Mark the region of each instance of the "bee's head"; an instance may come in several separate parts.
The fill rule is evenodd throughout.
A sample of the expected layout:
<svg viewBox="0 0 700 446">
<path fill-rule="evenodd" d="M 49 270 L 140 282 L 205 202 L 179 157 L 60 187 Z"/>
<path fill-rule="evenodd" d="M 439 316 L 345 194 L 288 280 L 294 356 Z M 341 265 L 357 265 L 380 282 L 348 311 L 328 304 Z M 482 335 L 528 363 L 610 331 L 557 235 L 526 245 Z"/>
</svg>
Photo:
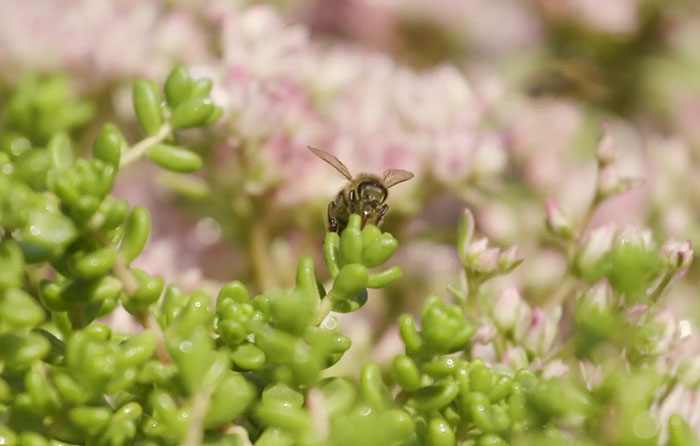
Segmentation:
<svg viewBox="0 0 700 446">
<path fill-rule="evenodd" d="M 363 226 L 368 223 L 370 224 L 379 225 L 386 211 L 383 204 L 387 197 L 387 189 L 378 181 L 368 180 L 360 183 L 357 188 L 357 192 L 359 199 L 359 208 L 363 222 Z"/>
<path fill-rule="evenodd" d="M 379 207 L 387 198 L 387 189 L 378 180 L 371 180 L 364 181 L 359 184 L 357 188 L 357 192 L 359 197 L 359 201 L 364 205 L 365 204 L 375 207 Z"/>
</svg>

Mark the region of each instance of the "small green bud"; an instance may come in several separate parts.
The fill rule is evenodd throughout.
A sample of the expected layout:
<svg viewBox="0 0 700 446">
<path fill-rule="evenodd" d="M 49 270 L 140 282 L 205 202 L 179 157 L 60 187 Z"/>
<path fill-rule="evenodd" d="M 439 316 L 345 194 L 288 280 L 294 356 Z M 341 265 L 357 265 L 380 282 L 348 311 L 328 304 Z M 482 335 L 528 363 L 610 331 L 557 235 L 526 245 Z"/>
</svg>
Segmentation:
<svg viewBox="0 0 700 446">
<path fill-rule="evenodd" d="M 294 434 L 286 430 L 278 428 L 266 428 L 254 444 L 257 446 L 293 446 L 296 444 Z"/>
<path fill-rule="evenodd" d="M 470 371 L 470 386 L 473 391 L 482 393 L 488 395 L 493 389 L 496 382 L 496 377 L 493 371 L 482 362 L 480 361 L 476 361 L 472 363 Z"/>
<path fill-rule="evenodd" d="M 233 281 L 226 284 L 220 291 L 217 297 L 217 311 L 219 311 L 220 307 L 227 299 L 231 299 L 235 302 L 242 303 L 248 303 L 250 299 L 249 298 L 249 294 L 247 289 L 243 283 L 239 281 Z"/>
<path fill-rule="evenodd" d="M 71 308 L 77 305 L 93 302 L 101 302 L 106 299 L 115 297 L 122 291 L 123 286 L 120 280 L 112 276 L 104 276 L 98 279 L 86 281 L 78 281 L 72 282 L 61 291 L 61 299 Z"/>
<path fill-rule="evenodd" d="M 456 443 L 454 431 L 444 419 L 438 418 L 432 418 L 429 423 L 426 438 L 426 446 L 454 446 Z"/>
<path fill-rule="evenodd" d="M 362 369 L 360 376 L 360 388 L 364 399 L 373 409 L 386 409 L 390 407 L 392 403 L 392 398 L 389 390 L 383 380 L 380 368 L 376 363 L 367 363 Z"/>
<path fill-rule="evenodd" d="M 174 108 L 170 121 L 173 129 L 182 129 L 196 127 L 203 125 L 214 111 L 214 106 L 209 98 L 193 97 L 188 99 Z"/>
<path fill-rule="evenodd" d="M 68 414 L 69 421 L 89 436 L 96 436 L 105 428 L 112 414 L 109 408 L 105 407 L 83 407 L 72 408 Z"/>
<path fill-rule="evenodd" d="M 213 392 L 211 400 L 204 418 L 204 424 L 205 428 L 212 428 L 227 424 L 243 413 L 250 407 L 257 397 L 257 392 L 255 386 L 249 382 L 240 374 L 229 371 Z"/>
<path fill-rule="evenodd" d="M 31 149 L 24 152 L 15 159 L 14 164 L 15 170 L 14 175 L 29 186 L 36 191 L 43 191 L 46 186 L 47 173 L 52 166 L 52 161 L 49 154 L 46 150 L 38 149 Z"/>
<path fill-rule="evenodd" d="M 253 344 L 245 343 L 237 346 L 231 353 L 231 358 L 237 366 L 245 370 L 259 370 L 265 363 L 265 353 Z"/>
<path fill-rule="evenodd" d="M 78 278 L 83 279 L 94 279 L 109 273 L 115 263 L 117 256 L 117 252 L 114 247 L 110 246 L 80 256 L 73 261 L 72 268 Z"/>
<path fill-rule="evenodd" d="M 143 250 L 150 234 L 151 224 L 151 219 L 147 208 L 139 206 L 133 209 L 127 220 L 124 237 L 119 248 L 120 253 L 127 263 L 131 263 Z"/>
<path fill-rule="evenodd" d="M 302 432 L 308 429 L 311 425 L 311 420 L 306 410 L 298 408 L 276 404 L 267 404 L 263 403 L 257 405 L 254 411 L 255 416 L 264 426 L 273 427 L 278 427 L 291 430 L 293 432 Z"/>
<path fill-rule="evenodd" d="M 420 373 L 414 361 L 409 357 L 405 355 L 397 355 L 392 362 L 392 375 L 397 384 L 407 391 L 414 391 L 420 386 Z"/>
<path fill-rule="evenodd" d="M 46 150 L 49 154 L 53 166 L 59 169 L 65 169 L 71 166 L 73 162 L 73 151 L 71 145 L 70 137 L 65 133 L 61 132 L 56 134 L 48 141 Z"/>
<path fill-rule="evenodd" d="M 455 373 L 462 362 L 457 357 L 441 356 L 432 361 L 427 362 L 423 365 L 422 370 L 433 377 L 440 379 L 451 375 Z"/>
<path fill-rule="evenodd" d="M 77 383 L 74 379 L 67 374 L 63 373 L 57 373 L 53 378 L 56 389 L 63 400 L 72 404 L 82 404 L 88 401 L 91 397 L 81 385 Z"/>
<path fill-rule="evenodd" d="M 437 410 L 444 408 L 454 400 L 459 393 L 459 387 L 455 381 L 451 377 L 434 384 L 419 388 L 414 394 L 413 398 L 416 405 L 419 409 L 424 411 Z"/>
<path fill-rule="evenodd" d="M 399 317 L 399 333 L 406 347 L 407 352 L 414 354 L 420 351 L 423 346 L 423 341 L 421 336 L 417 329 L 412 315 L 408 314 L 404 314 Z"/>
<path fill-rule="evenodd" d="M 669 435 L 669 439 L 668 446 L 696 446 L 700 445 L 697 434 L 693 431 L 685 420 L 679 414 L 674 414 L 668 419 Z"/>
<path fill-rule="evenodd" d="M 380 415 L 380 419 L 381 425 L 386 427 L 387 431 L 396 439 L 396 443 L 402 444 L 414 433 L 415 425 L 410 415 L 403 410 L 397 409 L 390 409 Z"/>
<path fill-rule="evenodd" d="M 192 86 L 191 97 L 208 97 L 210 94 L 213 87 L 213 83 L 211 79 L 205 78 L 202 78 L 195 80 Z"/>
<path fill-rule="evenodd" d="M 334 299 L 342 300 L 352 298 L 366 287 L 369 276 L 369 274 L 366 268 L 360 264 L 354 263 L 352 264 L 347 264 L 340 270 L 333 283 L 333 287 L 328 297 L 332 295 Z"/>
<path fill-rule="evenodd" d="M 14 241 L 8 240 L 3 240 L 0 244 L 0 289 L 5 288 L 20 287 L 24 279 L 24 258 L 21 249 Z"/>
<path fill-rule="evenodd" d="M 388 233 L 384 233 L 373 241 L 369 246 L 365 246 L 362 252 L 362 263 L 369 268 L 371 268 L 382 264 L 388 260 L 394 253 L 398 247 L 398 243 L 392 235 Z M 363 232 L 367 230 L 368 226 L 363 229 Z"/>
<path fill-rule="evenodd" d="M 15 333 L 11 333 L 0 336 L 0 361 L 4 361 L 7 367 L 14 368 L 19 368 L 26 367 L 34 361 L 44 357 L 50 352 L 50 344 L 45 338 L 37 334 L 31 333 L 22 335 Z"/>
<path fill-rule="evenodd" d="M 27 212 L 28 221 L 21 233 L 22 247 L 25 252 L 25 257 L 27 254 L 26 250 L 36 248 L 45 250 L 49 255 L 58 254 L 77 236 L 77 231 L 72 221 L 66 217 L 60 214 L 56 214 L 42 209 L 32 209 Z M 36 260 L 46 260 L 44 259 L 33 259 Z"/>
<path fill-rule="evenodd" d="M 146 330 L 134 336 L 121 346 L 121 354 L 119 360 L 120 364 L 125 367 L 131 367 L 139 365 L 145 362 L 153 356 L 157 344 L 158 338 L 154 332 Z"/>
<path fill-rule="evenodd" d="M 204 122 L 203 125 L 206 126 L 214 125 L 223 114 L 224 110 L 220 107 L 218 106 L 214 106 L 213 110 L 209 116 Z"/>
<path fill-rule="evenodd" d="M 511 378 L 507 376 L 500 376 L 495 383 L 492 388 L 488 395 L 491 401 L 495 403 L 507 398 L 512 391 L 513 387 L 513 383 Z"/>
<path fill-rule="evenodd" d="M 491 419 L 490 402 L 487 396 L 483 394 L 474 392 L 468 394 L 466 398 L 468 414 L 476 427 L 484 432 L 494 432 L 494 427 Z"/>
<path fill-rule="evenodd" d="M 180 312 L 189 304 L 190 296 L 183 293 L 177 285 L 170 285 L 166 288 L 161 305 L 161 310 L 163 317 L 162 325 L 166 326 L 170 326 Z"/>
<path fill-rule="evenodd" d="M 323 249 L 324 253 L 324 262 L 332 278 L 336 278 L 340 268 L 340 236 L 334 232 L 329 232 L 326 236 Z"/>
<path fill-rule="evenodd" d="M 347 266 L 354 263 L 360 264 L 362 260 L 362 240 L 360 227 L 361 225 L 361 217 L 356 214 L 351 215 L 347 226 L 340 236 L 340 256 L 343 265 Z"/>
<path fill-rule="evenodd" d="M 321 385 L 321 390 L 324 398 L 326 409 L 331 417 L 341 414 L 347 413 L 353 406 L 356 400 L 357 394 L 356 387 L 351 383 L 345 379 L 341 378 L 332 378 Z"/>
<path fill-rule="evenodd" d="M 185 67 L 180 66 L 172 70 L 167 79 L 165 85 L 165 93 L 168 104 L 172 107 L 176 107 L 191 96 L 193 88 L 193 82 L 188 71 Z M 207 97 L 208 94 L 202 95 Z"/>
<path fill-rule="evenodd" d="M 7 446 L 18 446 L 17 439 L 17 435 L 8 427 L 0 423 L 0 444 Z"/>
<path fill-rule="evenodd" d="M 164 285 L 164 280 L 160 277 L 152 277 L 142 270 L 138 269 L 130 269 L 131 272 L 137 283 L 137 287 L 129 297 L 123 302 L 125 309 L 133 314 L 138 312 L 157 302 L 162 292 Z"/>
<path fill-rule="evenodd" d="M 18 288 L 10 288 L 0 295 L 0 320 L 16 328 L 35 327 L 44 321 L 45 315 L 44 311 L 40 305 L 29 294 Z"/>
<path fill-rule="evenodd" d="M 504 439 L 499 436 L 495 434 L 487 434 L 481 436 L 478 443 L 478 446 L 508 446 L 508 443 Z"/>
<path fill-rule="evenodd" d="M 169 171 L 180 173 L 188 173 L 195 172 L 201 169 L 203 162 L 201 157 L 197 154 L 181 147 L 163 144 L 155 144 L 147 149 L 146 156 L 157 165 Z"/>
<path fill-rule="evenodd" d="M 370 274 L 367 284 L 367 288 L 383 288 L 402 277 L 402 271 L 399 266 L 394 266 L 380 273 L 376 273 Z"/>
<path fill-rule="evenodd" d="M 121 155 L 126 146 L 126 141 L 122 133 L 116 125 L 109 123 L 104 126 L 96 138 L 93 144 L 93 157 L 101 160 L 112 166 L 118 167 L 120 163 Z"/>
<path fill-rule="evenodd" d="M 155 82 L 148 80 L 139 80 L 134 83 L 132 92 L 133 106 L 138 120 L 141 125 L 148 135 L 154 135 L 158 133 L 162 124 L 160 92 Z"/>
<path fill-rule="evenodd" d="M 19 444 L 26 446 L 49 446 L 49 442 L 41 435 L 35 432 L 25 431 L 20 434 L 19 439 Z"/>
</svg>

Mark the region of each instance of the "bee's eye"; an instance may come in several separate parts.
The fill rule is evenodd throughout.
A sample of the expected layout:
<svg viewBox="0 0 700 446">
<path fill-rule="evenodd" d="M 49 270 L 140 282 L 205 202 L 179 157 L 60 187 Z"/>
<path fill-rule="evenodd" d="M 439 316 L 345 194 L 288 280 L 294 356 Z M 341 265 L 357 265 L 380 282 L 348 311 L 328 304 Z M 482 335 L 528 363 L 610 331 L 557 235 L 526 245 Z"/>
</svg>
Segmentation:
<svg viewBox="0 0 700 446">
<path fill-rule="evenodd" d="M 356 195 L 354 190 L 350 190 L 349 194 L 349 198 L 351 202 L 355 202 L 356 200 Z"/>
</svg>

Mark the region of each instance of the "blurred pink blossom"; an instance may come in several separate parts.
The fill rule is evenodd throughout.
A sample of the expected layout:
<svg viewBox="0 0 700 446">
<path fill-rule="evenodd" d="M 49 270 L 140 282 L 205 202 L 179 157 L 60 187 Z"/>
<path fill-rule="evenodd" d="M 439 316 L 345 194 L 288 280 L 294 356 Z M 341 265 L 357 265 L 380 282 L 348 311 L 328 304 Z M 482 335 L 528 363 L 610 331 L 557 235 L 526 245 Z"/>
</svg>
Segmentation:
<svg viewBox="0 0 700 446">
<path fill-rule="evenodd" d="M 90 84 L 141 76 L 164 76 L 177 60 L 197 61 L 205 59 L 208 54 L 208 37 L 198 26 L 193 15 L 182 9 L 175 8 L 167 9 L 160 2 L 127 0 L 105 1 L 77 0 L 69 3 L 51 0 L 40 0 L 18 3 L 13 0 L 0 0 L 0 71 L 7 75 L 18 75 L 11 70 L 70 70 L 82 75 L 82 79 Z"/>
</svg>

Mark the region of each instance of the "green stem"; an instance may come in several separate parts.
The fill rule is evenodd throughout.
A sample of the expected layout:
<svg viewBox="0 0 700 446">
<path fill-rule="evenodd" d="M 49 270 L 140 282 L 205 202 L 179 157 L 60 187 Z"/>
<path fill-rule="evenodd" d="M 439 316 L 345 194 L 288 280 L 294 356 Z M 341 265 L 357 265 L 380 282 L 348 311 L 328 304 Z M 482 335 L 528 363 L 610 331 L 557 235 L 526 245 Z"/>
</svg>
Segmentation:
<svg viewBox="0 0 700 446">
<path fill-rule="evenodd" d="M 192 405 L 191 419 L 186 437 L 181 446 L 198 446 L 202 444 L 203 436 L 203 419 L 204 417 L 211 398 L 212 390 L 205 384 L 193 398 Z"/>
<path fill-rule="evenodd" d="M 668 287 L 671 281 L 675 274 L 675 272 L 669 269 L 665 274 L 661 281 L 654 291 L 650 297 L 651 302 L 656 302 L 664 293 Z"/>
<path fill-rule="evenodd" d="M 252 224 L 250 236 L 252 262 L 255 274 L 259 285 L 262 290 L 268 290 L 276 287 L 277 283 L 273 273 L 273 267 L 269 255 L 269 245 L 267 231 L 264 221 Z"/>
<path fill-rule="evenodd" d="M 157 335 L 156 354 L 159 360 L 164 364 L 168 364 L 171 361 L 164 343 L 164 334 L 160 326 L 150 311 L 145 310 L 134 316 L 144 329 L 153 331 Z"/>
<path fill-rule="evenodd" d="M 165 123 L 155 135 L 146 138 L 130 148 L 122 155 L 120 163 L 120 169 L 132 163 L 140 158 L 145 153 L 148 148 L 163 141 L 170 134 L 172 130 L 169 124 Z"/>
<path fill-rule="evenodd" d="M 474 275 L 470 277 L 467 273 L 467 285 L 466 298 L 462 305 L 464 313 L 469 317 L 473 319 L 477 318 L 480 313 L 479 309 L 478 300 L 479 291 L 484 281 Z"/>
<path fill-rule="evenodd" d="M 312 325 L 318 326 L 327 316 L 330 312 L 332 308 L 332 302 L 328 295 L 322 299 L 320 304 L 312 321 Z"/>
</svg>

